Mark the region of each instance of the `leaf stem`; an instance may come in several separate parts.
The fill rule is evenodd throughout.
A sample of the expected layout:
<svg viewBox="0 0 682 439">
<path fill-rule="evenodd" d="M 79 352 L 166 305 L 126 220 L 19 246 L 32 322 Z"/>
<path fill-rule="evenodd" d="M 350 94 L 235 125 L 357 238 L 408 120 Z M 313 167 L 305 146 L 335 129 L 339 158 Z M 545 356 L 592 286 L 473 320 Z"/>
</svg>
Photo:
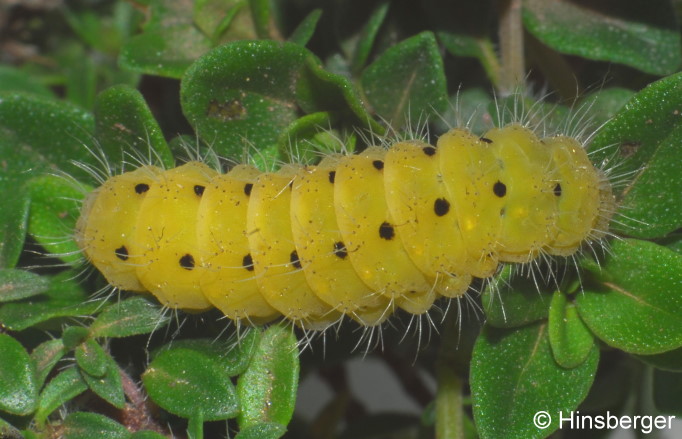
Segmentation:
<svg viewBox="0 0 682 439">
<path fill-rule="evenodd" d="M 188 424 L 187 433 L 188 431 L 188 438 L 193 439 L 203 439 L 204 435 L 203 430 L 203 416 L 200 412 L 190 418 Z"/>
<path fill-rule="evenodd" d="M 435 427 L 437 439 L 464 439 L 463 418 L 463 411 L 462 382 L 456 372 L 455 363 L 455 355 L 457 351 L 459 332 L 457 326 L 457 313 L 448 313 L 445 321 L 441 343 L 436 364 L 436 375 L 438 383 L 438 389 L 436 397 L 436 416 Z"/>
<path fill-rule="evenodd" d="M 498 86 L 498 90 L 501 94 L 506 95 L 519 90 L 523 85 L 525 74 L 524 43 L 524 33 L 521 16 L 521 0 L 501 0 L 499 8 L 499 35 L 500 55 L 502 67 L 501 70 L 501 78 Z"/>
</svg>

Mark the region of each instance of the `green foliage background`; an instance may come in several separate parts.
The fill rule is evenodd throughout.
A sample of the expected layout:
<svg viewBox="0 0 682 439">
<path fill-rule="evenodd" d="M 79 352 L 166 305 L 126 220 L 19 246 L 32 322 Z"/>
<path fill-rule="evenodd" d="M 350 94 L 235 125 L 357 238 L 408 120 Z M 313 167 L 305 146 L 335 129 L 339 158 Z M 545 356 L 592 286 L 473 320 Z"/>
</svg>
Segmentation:
<svg viewBox="0 0 682 439">
<path fill-rule="evenodd" d="M 579 409 L 583 414 L 682 415 L 682 85 L 679 16 L 682 6 L 678 0 L 625 1 L 509 0 L 472 2 L 420 1 L 200 0 L 34 2 L 34 6 L 1 6 L 0 101 L 0 436 L 14 438 L 146 438 L 173 437 L 304 438 L 434 437 L 442 438 L 542 438 L 558 430 L 558 413 Z M 103 169 L 87 148 L 98 151 L 116 171 L 131 157 L 151 154 L 168 168 L 188 154 L 184 144 L 240 162 L 249 156 L 265 170 L 292 158 L 312 163 L 319 154 L 338 150 L 340 138 L 349 152 L 366 146 L 360 132 L 383 133 L 427 121 L 434 137 L 463 120 L 476 132 L 498 116 L 494 105 L 505 107 L 507 94 L 521 90 L 529 109 L 539 88 L 549 92 L 540 106 L 554 106 L 547 123 L 576 114 L 589 115 L 592 127 L 601 126 L 590 145 L 595 163 L 614 163 L 620 210 L 608 252 L 580 256 L 558 286 L 513 275 L 509 266 L 500 275 L 499 287 L 471 297 L 485 312 L 477 315 L 464 303 L 459 321 L 454 305 L 436 333 L 424 326 L 419 334 L 403 315 L 384 331 L 383 348 L 369 354 L 387 363 L 407 392 L 422 408 L 421 417 L 368 412 L 348 385 L 344 370 L 359 336 L 350 323 L 299 352 L 297 334 L 284 324 L 246 331 L 236 345 L 236 332 L 214 313 L 172 316 L 147 297 L 92 295 L 105 285 L 95 273 L 83 272 L 81 258 L 71 237 L 83 192 L 55 172 L 67 173 L 84 188 L 99 184 L 75 162 Z M 331 400 L 311 422 L 293 414 L 299 377 L 318 372 L 335 390 Z M 554 419 L 544 430 L 533 425 L 533 414 L 545 409 Z M 562 431 L 563 437 L 601 437 L 599 431 Z M 438 386 L 434 394 L 422 383 L 421 373 L 431 374 Z"/>
</svg>

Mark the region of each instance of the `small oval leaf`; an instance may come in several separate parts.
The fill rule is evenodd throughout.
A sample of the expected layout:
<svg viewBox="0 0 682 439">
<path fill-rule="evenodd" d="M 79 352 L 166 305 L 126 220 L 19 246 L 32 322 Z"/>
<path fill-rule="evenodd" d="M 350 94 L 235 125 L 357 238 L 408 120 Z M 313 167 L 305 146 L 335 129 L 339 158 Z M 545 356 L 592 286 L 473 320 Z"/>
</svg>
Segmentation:
<svg viewBox="0 0 682 439">
<path fill-rule="evenodd" d="M 170 318 L 164 314 L 162 308 L 156 303 L 144 297 L 134 297 L 129 299 L 110 305 L 103 311 L 98 316 L 90 327 L 93 337 L 125 337 L 129 336 L 149 333 L 167 326 Z"/>
<path fill-rule="evenodd" d="M 49 286 L 49 282 L 48 278 L 24 270 L 6 269 L 0 269 L 0 302 L 4 302 L 17 300 L 37 295 L 47 290 Z"/>
<path fill-rule="evenodd" d="M 274 147 L 281 131 L 297 118 L 295 91 L 305 60 L 311 53 L 295 43 L 280 43 L 272 41 L 237 41 L 218 47 L 196 61 L 187 71 L 182 81 L 181 98 L 183 112 L 199 136 L 212 146 L 215 152 L 224 156 L 239 156 L 246 146 L 253 145 L 259 148 Z"/>
<path fill-rule="evenodd" d="M 551 295 L 552 289 L 548 286 L 542 285 L 543 292 L 538 291 L 538 282 L 518 273 L 512 265 L 506 265 L 498 276 L 492 280 L 485 290 L 482 296 L 482 303 L 487 319 L 487 323 L 493 326 L 501 328 L 509 328 L 522 326 L 546 318 L 551 301 Z"/>
<path fill-rule="evenodd" d="M 95 134 L 104 155 L 110 159 L 115 159 L 115 163 L 126 160 L 125 152 L 133 153 L 133 157 L 138 157 L 141 153 L 143 158 L 150 157 L 157 159 L 160 165 L 169 168 L 174 167 L 174 160 L 158 124 L 142 95 L 136 90 L 126 85 L 119 85 L 108 88 L 99 94 L 95 102 L 95 115 L 96 119 Z"/>
<path fill-rule="evenodd" d="M 595 335 L 608 344 L 627 352 L 648 355 L 665 352 L 682 346 L 682 295 L 676 293 L 682 290 L 682 256 L 666 248 L 650 242 L 624 239 L 614 241 L 608 254 L 600 269 L 592 269 L 593 277 L 583 282 L 584 294 L 577 294 L 576 302 L 579 315 Z"/>
<path fill-rule="evenodd" d="M 105 373 L 99 376 L 94 376 L 90 374 L 85 370 L 81 370 L 81 375 L 91 390 L 103 399 L 117 408 L 123 408 L 125 404 L 125 400 L 120 373 L 117 364 L 111 356 L 102 350 L 103 357 L 98 360 L 104 362 L 100 366 L 104 367 Z"/>
<path fill-rule="evenodd" d="M 418 121 L 436 112 L 443 112 L 447 105 L 447 90 L 443 62 L 434 35 L 430 32 L 424 32 L 405 40 L 388 49 L 362 72 L 361 81 L 364 93 L 371 105 L 380 116 L 390 123 L 393 129 L 397 129 L 409 121 Z"/>
<path fill-rule="evenodd" d="M 588 58 L 622 63 L 652 74 L 663 75 L 675 72 L 680 67 L 680 38 L 673 5 L 667 0 L 650 0 L 646 2 L 595 2 L 587 3 L 556 0 L 526 0 L 523 4 L 523 15 L 524 23 L 530 32 L 544 43 L 564 53 L 581 55 Z"/>
<path fill-rule="evenodd" d="M 94 438 L 103 439 L 129 439 L 131 434 L 124 426 L 106 416 L 94 413 L 76 412 L 69 415 L 64 421 L 63 430 L 64 439 L 90 439 Z"/>
<path fill-rule="evenodd" d="M 8 303 L 0 307 L 0 323 L 10 329 L 20 331 L 42 322 L 59 317 L 88 315 L 95 312 L 101 305 L 101 300 L 90 300 L 76 280 L 77 274 L 71 271 L 67 271 L 50 278 L 50 287 L 44 295 L 32 297 L 26 300 Z M 74 347 L 81 341 L 69 346 Z"/>
<path fill-rule="evenodd" d="M 595 163 L 616 161 L 618 175 L 633 175 L 628 180 L 628 185 L 622 188 L 622 197 L 619 210 L 625 215 L 616 217 L 611 226 L 613 230 L 631 236 L 642 238 L 660 237 L 682 227 L 682 206 L 679 196 L 682 191 L 682 162 L 679 157 L 679 146 L 682 140 L 682 73 L 678 73 L 650 84 L 632 98 L 618 114 L 601 128 L 590 145 L 592 159 Z"/>
<path fill-rule="evenodd" d="M 296 339 L 291 328 L 283 325 L 273 325 L 263 333 L 257 349 L 247 369 L 238 379 L 237 390 L 242 407 L 238 420 L 240 428 L 244 429 L 263 422 L 275 422 L 286 426 L 291 419 L 295 404 L 299 374 L 299 355 Z"/>
<path fill-rule="evenodd" d="M 235 390 L 229 376 L 218 363 L 191 350 L 179 348 L 164 351 L 155 358 L 142 376 L 143 382 L 151 398 L 160 406 L 171 413 L 190 419 L 198 414 L 206 421 L 221 420 L 231 418 L 237 415 L 239 408 Z"/>
<path fill-rule="evenodd" d="M 549 338 L 555 360 L 562 366 L 568 368 L 573 368 L 581 364 L 588 356 L 594 345 L 594 338 L 589 330 L 579 317 L 574 304 L 569 302 L 564 294 L 560 292 L 556 292 L 553 297 L 549 312 Z"/>
<path fill-rule="evenodd" d="M 280 439 L 287 431 L 286 427 L 280 424 L 271 422 L 269 423 L 262 423 L 256 424 L 241 430 L 234 439 Z"/>
<path fill-rule="evenodd" d="M 65 355 L 67 351 L 61 339 L 55 339 L 46 341 L 37 346 L 31 353 L 31 358 L 34 363 L 37 373 L 37 377 L 38 387 L 41 387 L 50 372 L 60 359 Z"/>
<path fill-rule="evenodd" d="M 599 349 L 593 348 L 587 359 L 578 368 L 565 369 L 555 362 L 551 351 L 546 323 L 539 323 L 511 330 L 503 330 L 487 327 L 480 335 L 474 348 L 471 366 L 471 383 L 474 418 L 482 439 L 506 437 L 531 438 L 544 438 L 559 427 L 559 411 L 566 413 L 575 409 L 586 396 L 592 384 L 599 357 Z M 534 426 L 534 416 L 543 410 L 550 416 L 542 419 L 546 424 L 545 429 Z"/>
<path fill-rule="evenodd" d="M 20 343 L 9 335 L 0 334 L 0 380 L 0 410 L 17 415 L 27 415 L 33 412 L 36 406 L 37 398 L 36 372 L 28 354 Z"/>
<path fill-rule="evenodd" d="M 93 340 L 87 340 L 76 347 L 75 352 L 76 361 L 80 368 L 90 375 L 97 377 L 103 377 L 107 370 L 107 355 L 103 348 L 98 343 Z"/>
<path fill-rule="evenodd" d="M 81 393 L 85 391 L 88 387 L 75 366 L 64 370 L 47 383 L 40 395 L 39 403 L 35 418 L 39 424 L 43 423 L 52 412 Z"/>
</svg>

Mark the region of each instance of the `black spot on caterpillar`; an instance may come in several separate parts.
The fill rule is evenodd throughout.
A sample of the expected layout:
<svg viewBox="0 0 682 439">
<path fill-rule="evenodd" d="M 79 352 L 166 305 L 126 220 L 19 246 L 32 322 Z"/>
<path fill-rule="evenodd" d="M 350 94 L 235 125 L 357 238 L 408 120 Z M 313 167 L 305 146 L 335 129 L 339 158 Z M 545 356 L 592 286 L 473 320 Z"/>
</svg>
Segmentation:
<svg viewBox="0 0 682 439">
<path fill-rule="evenodd" d="M 438 297 L 459 297 L 465 293 L 473 277 L 489 278 L 503 262 L 527 263 L 541 254 L 568 256 L 576 252 L 584 241 L 603 237 L 615 207 L 610 182 L 590 162 L 584 148 L 573 138 L 562 136 L 541 139 L 518 123 L 490 130 L 481 138 L 463 129 L 453 129 L 439 138 L 436 146 L 414 140 L 397 142 L 388 149 L 373 146 L 360 154 L 328 156 L 316 166 L 288 165 L 276 172 L 263 172 L 242 164 L 223 175 L 196 161 L 167 171 L 149 165 L 111 178 L 86 198 L 75 236 L 87 257 L 117 289 L 152 292 L 167 307 L 198 311 L 214 306 L 235 321 L 265 322 L 282 316 L 314 329 L 322 329 L 345 315 L 368 327 L 383 322 L 396 306 L 414 314 L 426 313 Z"/>
</svg>

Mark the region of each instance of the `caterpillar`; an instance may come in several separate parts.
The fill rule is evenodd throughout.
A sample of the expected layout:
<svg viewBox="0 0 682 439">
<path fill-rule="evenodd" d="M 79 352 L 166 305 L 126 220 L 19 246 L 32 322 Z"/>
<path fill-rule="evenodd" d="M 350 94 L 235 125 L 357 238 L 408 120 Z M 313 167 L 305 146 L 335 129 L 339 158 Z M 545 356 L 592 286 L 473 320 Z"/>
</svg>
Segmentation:
<svg viewBox="0 0 682 439">
<path fill-rule="evenodd" d="M 380 325 L 397 307 L 415 315 L 427 312 L 438 297 L 456 298 L 465 294 L 473 278 L 490 278 L 501 263 L 525 263 L 544 255 L 571 256 L 584 242 L 604 238 L 615 204 L 612 188 L 604 173 L 591 163 L 583 146 L 574 138 L 561 135 L 542 138 L 518 122 L 492 129 L 480 137 L 463 128 L 454 128 L 438 138 L 435 146 L 420 140 L 399 140 L 389 148 L 373 146 L 356 155 L 328 155 L 316 166 L 286 165 L 275 172 L 261 172 L 250 165 L 237 165 L 224 175 L 197 160 L 166 171 L 148 164 L 109 179 L 85 198 L 74 238 L 87 257 L 115 289 L 151 293 L 166 307 L 198 312 L 214 306 L 232 320 L 258 325 L 283 317 L 310 329 L 323 329 L 346 315 L 364 326 Z"/>
</svg>

